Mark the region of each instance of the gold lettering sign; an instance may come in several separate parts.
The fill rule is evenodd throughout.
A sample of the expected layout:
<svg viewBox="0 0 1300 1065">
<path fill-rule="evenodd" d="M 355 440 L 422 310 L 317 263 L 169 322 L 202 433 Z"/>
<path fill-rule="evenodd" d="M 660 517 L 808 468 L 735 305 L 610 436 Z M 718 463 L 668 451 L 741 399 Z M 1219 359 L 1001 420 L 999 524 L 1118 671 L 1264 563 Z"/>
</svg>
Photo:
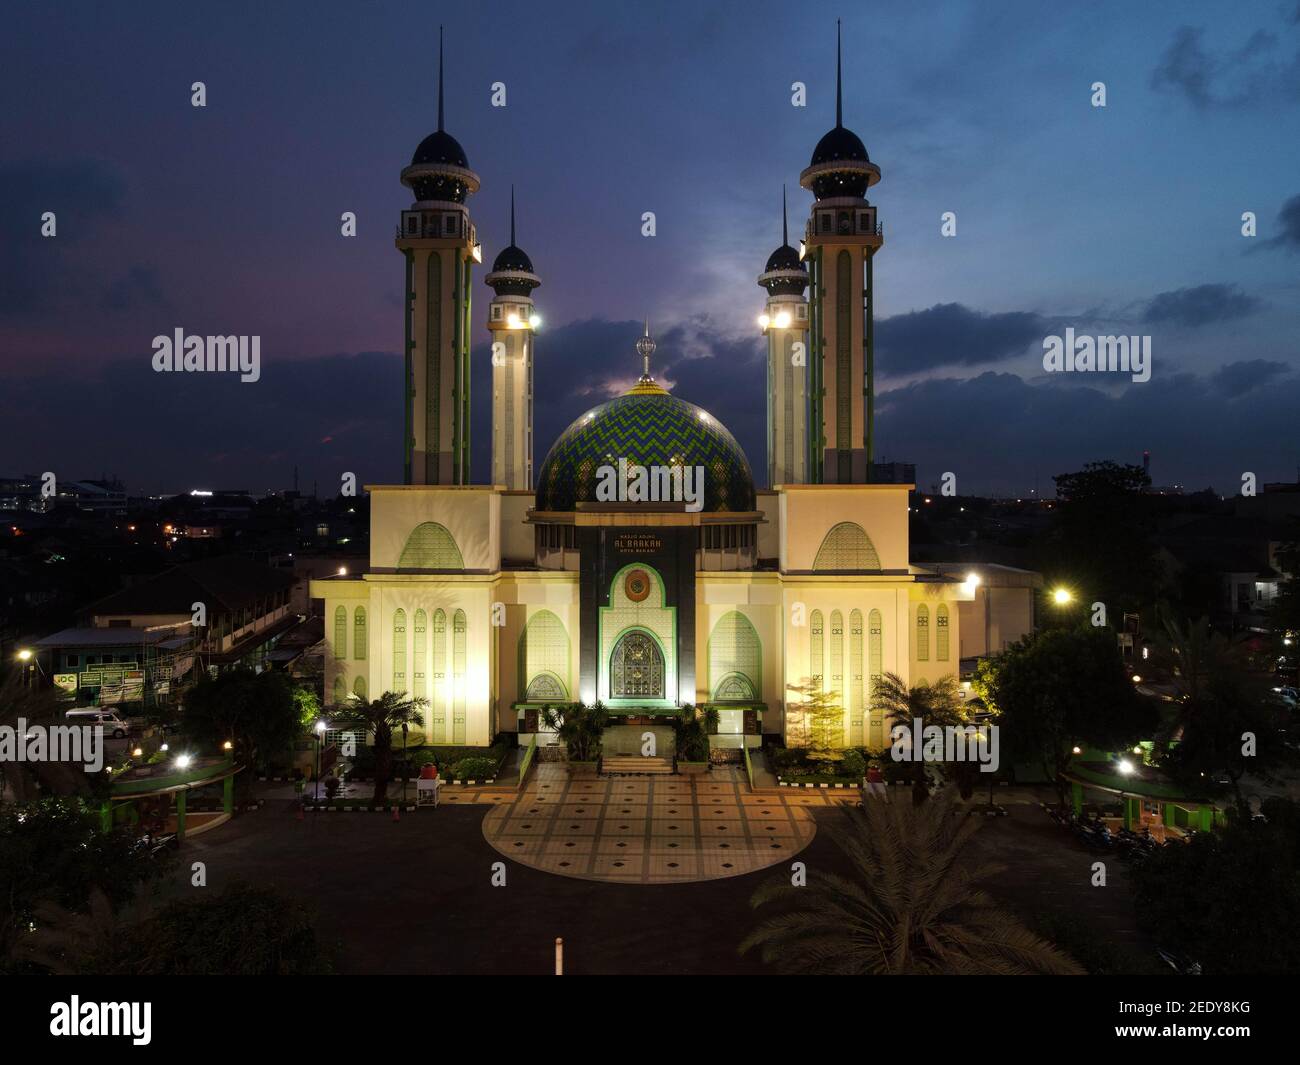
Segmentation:
<svg viewBox="0 0 1300 1065">
<path fill-rule="evenodd" d="M 657 552 L 663 550 L 663 544 L 660 537 L 649 534 L 623 534 L 614 537 L 614 550 L 624 553 L 636 553 Z"/>
</svg>

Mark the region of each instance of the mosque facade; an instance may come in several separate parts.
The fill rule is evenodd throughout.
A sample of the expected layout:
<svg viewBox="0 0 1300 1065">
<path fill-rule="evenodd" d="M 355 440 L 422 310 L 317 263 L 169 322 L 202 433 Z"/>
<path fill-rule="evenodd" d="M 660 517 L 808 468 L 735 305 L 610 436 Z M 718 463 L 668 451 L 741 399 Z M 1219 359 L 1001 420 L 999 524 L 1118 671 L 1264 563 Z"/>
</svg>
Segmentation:
<svg viewBox="0 0 1300 1065">
<path fill-rule="evenodd" d="M 326 602 L 326 703 L 402 691 L 426 700 L 424 741 L 478 747 L 509 731 L 525 739 L 543 730 L 542 708 L 602 702 L 615 719 L 637 726 L 706 705 L 718 709 L 717 746 L 758 745 L 767 734 L 794 746 L 807 738 L 802 692 L 823 690 L 842 708 L 842 745 L 884 748 L 888 726 L 871 704 L 873 685 L 888 671 L 913 684 L 959 672 L 959 606 L 975 596 L 969 581 L 909 563 L 909 485 L 869 483 L 873 457 L 873 270 L 884 232 L 866 192 L 881 178 L 859 137 L 843 125 L 837 56 L 836 124 L 818 143 L 799 181 L 814 197 L 797 249 L 784 237 L 756 279 L 764 294 L 759 321 L 768 341 L 767 480 L 771 488 L 758 491 L 744 450 L 712 414 L 654 381 L 650 329 L 634 342 L 643 372 L 632 389 L 580 415 L 549 447 L 534 469 L 534 290 L 543 282 L 515 241 L 512 193 L 511 244 L 497 254 L 485 279 L 494 296 L 486 306 L 493 365 L 492 484 L 472 484 L 469 475 L 471 280 L 482 253 L 466 202 L 481 184 L 459 142 L 444 130 L 440 54 L 438 128 L 421 142 L 401 176 L 415 200 L 401 215 L 395 243 L 406 267 L 404 483 L 371 486 L 370 559 L 365 572 L 312 582 L 312 595 Z"/>
</svg>

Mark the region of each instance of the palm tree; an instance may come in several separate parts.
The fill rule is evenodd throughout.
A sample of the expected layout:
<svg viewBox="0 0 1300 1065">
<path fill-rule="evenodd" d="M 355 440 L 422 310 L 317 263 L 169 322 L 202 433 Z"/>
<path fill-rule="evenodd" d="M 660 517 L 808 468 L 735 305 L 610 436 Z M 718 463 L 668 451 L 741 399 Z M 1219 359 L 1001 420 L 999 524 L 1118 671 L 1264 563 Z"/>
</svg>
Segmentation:
<svg viewBox="0 0 1300 1065">
<path fill-rule="evenodd" d="M 595 761 L 601 750 L 603 735 L 609 719 L 608 711 L 600 701 L 590 705 L 572 704 L 559 708 L 547 706 L 542 709 L 542 717 L 547 728 L 553 730 L 564 745 L 569 759 L 576 762 Z"/>
<path fill-rule="evenodd" d="M 1083 974 L 1081 967 L 1051 944 L 1033 934 L 1014 917 L 997 907 L 981 885 L 1001 868 L 962 861 L 964 849 L 985 821 L 956 814 L 951 793 L 924 805 L 872 803 L 846 811 L 846 820 L 829 825 L 826 830 L 851 864 L 851 876 L 815 873 L 804 887 L 793 887 L 784 876 L 760 886 L 751 899 L 751 907 L 780 906 L 741 943 L 741 953 L 758 947 L 763 960 L 789 973 L 835 975 L 964 975 Z"/>
<path fill-rule="evenodd" d="M 1178 713 L 1165 727 L 1162 740 L 1176 739 L 1189 718 L 1212 701 L 1216 689 L 1221 690 L 1225 683 L 1245 678 L 1248 669 L 1250 652 L 1244 636 L 1230 636 L 1213 630 L 1207 617 L 1183 620 L 1162 606 L 1157 612 L 1158 626 L 1151 639 L 1154 664 L 1166 673 L 1176 693 Z"/>
<path fill-rule="evenodd" d="M 922 729 L 930 726 L 946 727 L 963 725 L 966 719 L 957 680 L 950 675 L 939 678 L 932 684 L 922 681 L 910 686 L 896 673 L 885 672 L 872 688 L 872 708 L 883 713 L 892 726 L 905 726 L 912 734 L 912 743 L 915 748 L 922 743 L 922 736 L 915 733 L 915 721 L 920 720 Z M 924 762 L 914 761 L 913 791 L 914 801 L 922 802 L 928 794 L 925 783 Z"/>
<path fill-rule="evenodd" d="M 89 972 L 97 964 L 111 957 L 116 940 L 124 925 L 142 917 L 145 908 L 140 900 L 134 900 L 118 914 L 103 889 L 93 884 L 89 890 L 85 913 L 72 910 L 52 900 L 43 900 L 33 908 L 34 927 L 20 937 L 12 951 L 14 958 L 32 963 L 56 975 L 73 975 Z"/>
<path fill-rule="evenodd" d="M 405 693 L 384 692 L 379 698 L 369 702 L 355 700 L 338 706 L 331 717 L 339 723 L 333 727 L 344 729 L 353 728 L 372 735 L 375 758 L 374 802 L 381 805 L 386 799 L 387 789 L 392 776 L 392 749 L 394 729 L 399 729 L 404 725 L 423 723 L 423 707 L 428 705 L 428 699 L 410 697 Z"/>
<path fill-rule="evenodd" d="M 0 797 L 8 789 L 14 801 L 20 803 L 37 799 L 40 788 L 49 794 L 74 796 L 92 793 L 94 777 L 86 772 L 83 764 L 50 760 L 33 762 L 13 760 L 0 763 Z M 69 704 L 57 689 L 29 687 L 23 682 L 22 671 L 14 670 L 0 684 L 0 725 L 14 729 L 17 735 L 20 719 L 27 729 L 38 727 L 65 726 L 64 711 Z"/>
</svg>

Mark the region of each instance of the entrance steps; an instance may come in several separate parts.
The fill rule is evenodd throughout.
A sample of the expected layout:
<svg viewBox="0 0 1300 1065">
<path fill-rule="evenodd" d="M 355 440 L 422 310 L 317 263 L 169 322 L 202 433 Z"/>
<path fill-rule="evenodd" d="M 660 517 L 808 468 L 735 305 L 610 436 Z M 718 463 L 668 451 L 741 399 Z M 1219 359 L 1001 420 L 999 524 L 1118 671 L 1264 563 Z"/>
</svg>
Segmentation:
<svg viewBox="0 0 1300 1065">
<path fill-rule="evenodd" d="M 603 774 L 673 774 L 673 759 L 661 757 L 644 757 L 637 755 L 603 755 L 601 770 Z"/>
</svg>

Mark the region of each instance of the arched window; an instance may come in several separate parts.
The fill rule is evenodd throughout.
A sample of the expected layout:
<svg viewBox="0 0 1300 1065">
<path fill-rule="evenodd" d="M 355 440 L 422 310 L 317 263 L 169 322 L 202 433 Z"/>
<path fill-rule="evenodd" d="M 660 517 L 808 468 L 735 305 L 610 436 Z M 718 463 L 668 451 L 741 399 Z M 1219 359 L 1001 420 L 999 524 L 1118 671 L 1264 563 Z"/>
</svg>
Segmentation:
<svg viewBox="0 0 1300 1065">
<path fill-rule="evenodd" d="M 655 640 L 647 632 L 632 629 L 617 640 L 611 656 L 610 689 L 612 698 L 629 699 L 642 698 L 661 699 L 665 697 L 665 666 L 663 654 Z"/>
<path fill-rule="evenodd" d="M 708 643 L 709 677 L 713 687 L 713 699 L 720 701 L 758 700 L 761 696 L 762 665 L 761 660 L 761 644 L 754 626 L 746 616 L 738 611 L 732 610 L 723 614 L 714 626 Z"/>
<path fill-rule="evenodd" d="M 453 619 L 453 725 L 452 742 L 458 744 L 465 743 L 467 695 L 466 687 L 467 673 L 467 618 L 464 611 L 457 609 Z"/>
<path fill-rule="evenodd" d="M 394 612 L 393 621 L 393 673 L 391 691 L 398 693 L 408 692 L 406 674 L 406 663 L 407 657 L 406 614 L 403 609 L 399 608 Z"/>
<path fill-rule="evenodd" d="M 929 661 L 929 608 L 922 604 L 917 606 L 916 615 L 916 661 L 921 662 Z"/>
<path fill-rule="evenodd" d="M 864 699 L 864 661 L 863 616 L 860 610 L 854 609 L 850 616 L 849 664 L 850 680 L 849 684 L 850 746 L 860 746 L 864 744 L 863 722 L 865 706 Z"/>
<path fill-rule="evenodd" d="M 464 568 L 462 555 L 454 539 L 444 526 L 436 522 L 423 522 L 414 529 L 405 543 L 398 562 L 398 569 L 441 570 L 460 570 Z"/>
<path fill-rule="evenodd" d="M 354 612 L 354 656 L 356 660 L 365 660 L 367 656 L 367 648 L 368 642 L 366 620 L 366 609 L 359 605 Z"/>
<path fill-rule="evenodd" d="M 558 616 L 550 610 L 542 609 L 532 615 L 520 636 L 518 645 L 519 679 L 524 701 L 567 701 L 568 695 L 570 645 L 567 631 Z"/>
<path fill-rule="evenodd" d="M 347 610 L 345 606 L 339 605 L 334 612 L 334 641 L 333 654 L 336 659 L 346 659 L 347 631 Z"/>
<path fill-rule="evenodd" d="M 353 692 L 360 701 L 364 702 L 368 702 L 367 691 L 366 677 L 358 675 L 355 679 L 353 687 Z"/>
<path fill-rule="evenodd" d="M 336 705 L 342 704 L 346 698 L 346 685 L 344 677 L 341 674 L 335 677 L 333 685 L 333 704 Z"/>
<path fill-rule="evenodd" d="M 844 628 L 843 613 L 839 610 L 833 610 L 830 619 L 830 680 L 829 691 L 835 704 L 843 710 L 844 704 Z M 840 735 L 828 738 L 836 747 L 843 743 L 841 726 Z"/>
<path fill-rule="evenodd" d="M 882 613 L 874 608 L 868 615 L 868 681 L 867 698 L 869 707 L 874 696 L 874 688 L 882 672 L 883 655 L 882 644 Z M 871 728 L 868 743 L 874 749 L 884 746 L 884 717 L 881 711 L 871 710 Z"/>
<path fill-rule="evenodd" d="M 825 536 L 820 546 L 813 565 L 814 571 L 838 571 L 881 570 L 880 561 L 873 543 L 863 528 L 855 522 L 841 522 L 832 527 Z"/>
<path fill-rule="evenodd" d="M 821 690 L 823 684 L 824 670 L 824 624 L 823 615 L 820 610 L 813 610 L 810 617 L 810 662 L 809 666 L 811 686 L 816 690 Z"/>
<path fill-rule="evenodd" d="M 944 662 L 949 661 L 949 607 L 945 604 L 939 604 L 936 609 L 935 623 L 936 627 L 935 637 L 936 655 L 936 660 Z"/>
<path fill-rule="evenodd" d="M 444 609 L 437 609 L 433 619 L 433 665 L 431 706 L 432 742 L 438 744 L 447 742 L 447 719 L 448 697 L 446 615 Z"/>
<path fill-rule="evenodd" d="M 424 609 L 418 609 L 414 617 L 413 674 L 412 694 L 418 698 L 428 698 L 427 671 L 427 615 Z"/>
</svg>

